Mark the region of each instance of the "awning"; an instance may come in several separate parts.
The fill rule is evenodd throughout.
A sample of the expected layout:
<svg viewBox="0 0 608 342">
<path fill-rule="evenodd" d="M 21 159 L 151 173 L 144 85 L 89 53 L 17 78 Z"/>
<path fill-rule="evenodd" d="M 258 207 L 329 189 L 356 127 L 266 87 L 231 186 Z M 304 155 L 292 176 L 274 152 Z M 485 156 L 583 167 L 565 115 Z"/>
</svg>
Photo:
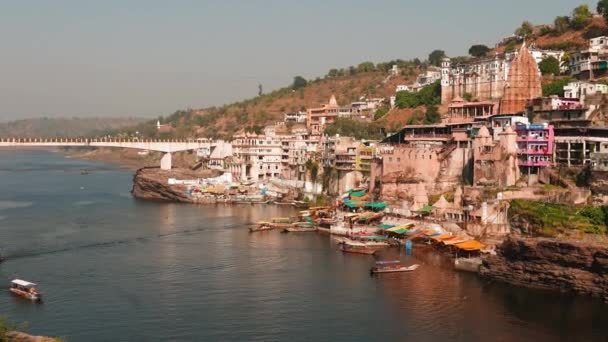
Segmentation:
<svg viewBox="0 0 608 342">
<path fill-rule="evenodd" d="M 482 244 L 482 243 L 476 240 L 472 240 L 468 241 L 456 244 L 454 246 L 462 250 L 469 251 L 476 251 L 480 250 L 486 246 Z"/>
<path fill-rule="evenodd" d="M 361 190 L 357 191 L 355 190 L 350 190 L 349 193 L 350 196 L 360 197 L 366 194 L 366 190 Z"/>
<path fill-rule="evenodd" d="M 377 226 L 377 228 L 384 229 L 389 229 L 395 227 L 394 225 L 386 224 L 381 224 Z"/>
</svg>

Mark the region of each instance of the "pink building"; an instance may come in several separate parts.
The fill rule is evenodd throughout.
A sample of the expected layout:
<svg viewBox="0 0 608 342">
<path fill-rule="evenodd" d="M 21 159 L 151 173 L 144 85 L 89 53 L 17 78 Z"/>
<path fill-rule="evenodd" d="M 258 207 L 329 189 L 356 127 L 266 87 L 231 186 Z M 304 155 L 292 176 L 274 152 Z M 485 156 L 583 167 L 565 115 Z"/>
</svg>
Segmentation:
<svg viewBox="0 0 608 342">
<path fill-rule="evenodd" d="M 522 170 L 522 174 L 538 174 L 541 168 L 547 167 L 551 165 L 552 161 L 554 141 L 554 131 L 552 125 L 544 124 L 517 124 L 515 130 L 517 134 L 517 144 L 518 164 Z"/>
</svg>

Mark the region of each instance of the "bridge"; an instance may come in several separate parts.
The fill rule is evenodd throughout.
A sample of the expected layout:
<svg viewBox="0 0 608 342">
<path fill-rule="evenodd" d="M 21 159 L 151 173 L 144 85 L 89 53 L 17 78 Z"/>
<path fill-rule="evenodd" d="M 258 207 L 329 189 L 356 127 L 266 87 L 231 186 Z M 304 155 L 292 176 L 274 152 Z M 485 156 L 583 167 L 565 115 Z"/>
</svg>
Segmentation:
<svg viewBox="0 0 608 342">
<path fill-rule="evenodd" d="M 194 150 L 201 148 L 211 148 L 211 143 L 207 141 L 202 141 L 191 139 L 125 139 L 105 138 L 95 139 L 73 138 L 54 138 L 48 139 L 24 138 L 0 138 L 0 147 L 105 147 L 126 148 L 142 150 L 156 151 L 164 153 L 161 159 L 161 169 L 169 171 L 172 167 L 172 160 L 171 153 L 176 152 Z"/>
</svg>

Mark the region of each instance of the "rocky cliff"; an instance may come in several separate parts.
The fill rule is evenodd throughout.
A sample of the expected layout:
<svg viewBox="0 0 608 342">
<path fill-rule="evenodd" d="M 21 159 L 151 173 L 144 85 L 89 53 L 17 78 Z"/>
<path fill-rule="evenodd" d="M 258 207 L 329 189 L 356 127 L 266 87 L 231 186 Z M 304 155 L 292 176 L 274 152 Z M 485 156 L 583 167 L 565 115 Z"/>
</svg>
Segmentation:
<svg viewBox="0 0 608 342">
<path fill-rule="evenodd" d="M 608 301 L 608 246 L 572 241 L 508 237 L 497 249 L 497 255 L 484 258 L 483 264 L 480 270 L 481 275 L 486 278 L 502 281 L 516 285 L 534 288 L 555 290 L 590 295 Z"/>
<path fill-rule="evenodd" d="M 186 194 L 186 186 L 182 185 L 168 185 L 168 178 L 185 179 L 194 179 L 212 177 L 217 176 L 219 172 L 214 170 L 193 171 L 185 169 L 174 169 L 169 171 L 161 170 L 157 168 L 142 168 L 137 171 L 133 178 L 133 186 L 131 192 L 133 196 L 140 199 L 162 201 L 191 203 L 193 199 Z"/>
</svg>

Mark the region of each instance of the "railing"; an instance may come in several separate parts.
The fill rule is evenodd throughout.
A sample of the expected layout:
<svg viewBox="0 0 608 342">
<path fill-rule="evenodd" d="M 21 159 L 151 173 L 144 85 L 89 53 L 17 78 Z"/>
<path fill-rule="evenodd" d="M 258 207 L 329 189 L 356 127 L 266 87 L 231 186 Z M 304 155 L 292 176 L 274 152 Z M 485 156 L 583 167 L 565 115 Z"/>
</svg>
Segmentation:
<svg viewBox="0 0 608 342">
<path fill-rule="evenodd" d="M 538 162 L 530 161 L 519 161 L 518 164 L 520 166 L 526 166 L 530 167 L 535 166 L 543 167 L 547 167 L 551 165 L 551 162 L 547 161 L 536 161 Z"/>
<path fill-rule="evenodd" d="M 194 139 L 131 139 L 109 138 L 96 138 L 92 139 L 78 138 L 0 138 L 0 143 L 50 143 L 48 144 L 57 143 L 187 143 L 210 144 L 207 142 L 200 142 Z"/>
</svg>

